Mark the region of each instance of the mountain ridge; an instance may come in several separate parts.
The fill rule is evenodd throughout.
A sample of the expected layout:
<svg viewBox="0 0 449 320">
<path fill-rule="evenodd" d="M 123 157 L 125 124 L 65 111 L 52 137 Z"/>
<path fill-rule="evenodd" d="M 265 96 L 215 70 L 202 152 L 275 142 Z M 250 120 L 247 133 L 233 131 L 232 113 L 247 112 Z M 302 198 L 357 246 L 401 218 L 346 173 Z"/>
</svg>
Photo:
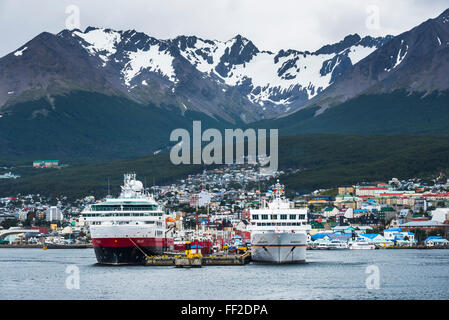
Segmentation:
<svg viewBox="0 0 449 320">
<path fill-rule="evenodd" d="M 150 102 L 158 104 L 162 101 L 177 105 L 181 110 L 188 109 L 203 112 L 212 117 L 217 116 L 231 122 L 238 120 L 250 122 L 270 117 L 298 107 L 333 83 L 345 70 L 388 41 L 392 37 L 376 38 L 352 35 L 337 43 L 326 46 L 315 52 L 292 50 L 281 50 L 276 53 L 260 50 L 249 40 L 239 35 L 227 41 L 204 40 L 195 36 L 179 36 L 173 39 L 161 40 L 133 30 L 117 31 L 106 28 L 87 27 L 84 32 L 80 30 L 64 30 L 55 35 L 42 33 L 14 52 L 0 59 L 0 64 L 12 66 L 18 64 L 21 68 L 5 67 L 0 74 L 0 105 L 11 105 L 15 102 L 37 97 L 36 88 L 43 88 L 50 95 L 70 91 L 71 85 L 78 89 L 128 97 L 132 100 L 145 104 Z M 38 61 L 58 61 L 67 68 L 52 69 L 48 66 L 42 70 L 43 75 L 39 74 L 39 66 L 26 65 L 27 55 Z M 54 43 L 46 55 L 42 50 L 34 50 L 45 46 L 45 42 Z M 31 70 L 37 75 L 33 78 L 27 77 Z M 30 86 L 19 86 L 21 82 L 28 82 Z M 76 72 L 78 68 L 89 72 Z M 71 62 L 76 57 L 76 64 Z"/>
<path fill-rule="evenodd" d="M 398 90 L 406 90 L 408 94 L 419 93 L 424 97 L 436 91 L 441 92 L 449 90 L 449 80 L 446 75 L 449 68 L 449 8 L 435 18 L 429 19 L 417 26 L 395 37 L 353 67 L 347 69 L 337 82 L 330 86 L 319 96 L 308 101 L 302 108 L 306 108 L 310 106 L 320 106 L 317 116 L 327 109 L 340 104 L 364 94 L 388 94 Z"/>
<path fill-rule="evenodd" d="M 84 30 L 64 30 L 56 34 L 44 32 L 9 54 L 0 59 L 0 153 L 4 159 L 15 159 L 26 156 L 41 158 L 58 157 L 99 159 L 141 156 L 168 147 L 170 131 L 177 128 L 190 128 L 194 120 L 204 121 L 204 126 L 221 129 L 241 127 L 278 128 L 281 136 L 308 133 L 371 134 L 449 134 L 446 124 L 449 119 L 449 76 L 449 9 L 435 19 L 431 19 L 398 36 L 375 37 L 351 34 L 338 42 L 323 46 L 315 52 L 290 49 L 274 52 L 262 50 L 240 34 L 226 41 L 206 40 L 191 35 L 161 40 L 133 30 L 117 31 L 111 29 L 89 27 Z"/>
</svg>

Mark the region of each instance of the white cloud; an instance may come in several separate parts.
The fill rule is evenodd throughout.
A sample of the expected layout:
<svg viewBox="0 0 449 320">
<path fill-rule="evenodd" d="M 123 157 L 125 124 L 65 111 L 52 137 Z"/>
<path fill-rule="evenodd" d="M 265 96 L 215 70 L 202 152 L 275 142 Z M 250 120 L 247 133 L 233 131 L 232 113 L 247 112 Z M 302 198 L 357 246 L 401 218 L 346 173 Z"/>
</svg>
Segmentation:
<svg viewBox="0 0 449 320">
<path fill-rule="evenodd" d="M 275 51 L 281 49 L 315 50 L 325 44 L 336 42 L 348 34 L 373 35 L 399 34 L 430 18 L 436 17 L 448 7 L 448 0 L 367 0 L 330 0 L 310 1 L 286 0 L 190 0 L 94 0 L 42 0 L 38 1 L 22 0 L 1 0 L 0 5 L 0 30 L 2 42 L 0 49 L 0 57 L 15 50 L 41 32 L 46 31 L 56 33 L 65 28 L 66 15 L 65 10 L 66 6 L 74 4 L 79 6 L 81 27 L 94 26 L 109 27 L 115 29 L 136 29 L 158 38 L 171 38 L 180 35 L 195 35 L 208 39 L 227 40 L 239 33 L 252 40 L 260 49 Z M 379 29 L 368 29 L 366 25 L 368 14 L 365 9 L 372 5 L 379 7 Z"/>
</svg>

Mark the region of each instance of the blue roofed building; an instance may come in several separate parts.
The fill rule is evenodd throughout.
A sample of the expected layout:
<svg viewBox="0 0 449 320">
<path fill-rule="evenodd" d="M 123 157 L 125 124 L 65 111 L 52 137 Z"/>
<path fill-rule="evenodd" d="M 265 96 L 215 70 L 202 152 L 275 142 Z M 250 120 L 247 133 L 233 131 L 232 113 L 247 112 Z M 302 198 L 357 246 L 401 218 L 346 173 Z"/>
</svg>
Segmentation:
<svg viewBox="0 0 449 320">
<path fill-rule="evenodd" d="M 329 235 L 333 234 L 331 233 L 317 233 L 313 235 L 312 234 L 311 239 L 315 241 L 318 240 L 323 239 Z"/>
<path fill-rule="evenodd" d="M 388 240 L 393 241 L 395 245 L 401 246 L 405 246 L 412 245 L 416 244 L 415 235 L 415 234 L 409 231 L 406 231 L 401 228 L 390 228 L 384 230 L 384 236 L 386 240 Z"/>
<path fill-rule="evenodd" d="M 348 242 L 352 237 L 352 234 L 344 233 L 332 233 L 327 236 L 331 242 L 336 240 L 344 242 Z"/>
<path fill-rule="evenodd" d="M 318 247 L 323 246 L 326 248 L 331 243 L 346 243 L 346 245 L 351 238 L 352 238 L 352 234 L 338 233 L 317 233 L 311 237 L 311 239 L 308 243 L 313 246 Z"/>
<path fill-rule="evenodd" d="M 424 242 L 426 246 L 430 247 L 439 246 L 445 246 L 449 245 L 449 241 L 441 236 L 431 236 L 427 238 L 426 238 Z"/>
<path fill-rule="evenodd" d="M 360 238 L 371 244 L 373 244 L 379 246 L 385 247 L 394 245 L 394 242 L 390 240 L 385 239 L 385 238 L 383 235 L 379 234 L 360 234 L 359 237 Z"/>
</svg>

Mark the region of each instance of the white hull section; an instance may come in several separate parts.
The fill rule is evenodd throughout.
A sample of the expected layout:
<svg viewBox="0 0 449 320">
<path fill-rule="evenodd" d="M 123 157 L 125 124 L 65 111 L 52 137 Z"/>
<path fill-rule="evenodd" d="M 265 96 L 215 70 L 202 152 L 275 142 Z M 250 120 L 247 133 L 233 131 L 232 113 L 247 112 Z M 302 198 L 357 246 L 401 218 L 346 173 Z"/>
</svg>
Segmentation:
<svg viewBox="0 0 449 320">
<path fill-rule="evenodd" d="M 104 225 L 91 225 L 90 228 L 91 237 L 94 238 L 158 238 L 156 237 L 163 238 L 163 230 L 158 231 L 154 226 L 150 225 L 131 225 L 133 224 L 125 225 Z"/>
<path fill-rule="evenodd" d="M 251 256 L 253 261 L 260 262 L 280 264 L 295 263 L 304 263 L 306 259 L 307 238 L 306 233 L 287 233 L 265 232 L 263 233 L 253 232 L 251 239 Z"/>
</svg>

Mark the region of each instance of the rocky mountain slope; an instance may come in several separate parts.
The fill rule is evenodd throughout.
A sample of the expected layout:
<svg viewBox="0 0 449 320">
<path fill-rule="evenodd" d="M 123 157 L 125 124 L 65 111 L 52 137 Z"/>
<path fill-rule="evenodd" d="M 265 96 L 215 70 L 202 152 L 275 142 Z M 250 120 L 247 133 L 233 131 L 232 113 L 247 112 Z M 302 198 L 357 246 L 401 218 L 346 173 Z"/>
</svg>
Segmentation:
<svg viewBox="0 0 449 320">
<path fill-rule="evenodd" d="M 396 37 L 373 38 L 350 35 L 337 43 L 324 46 L 315 52 L 288 50 L 273 52 L 260 50 L 250 40 L 239 35 L 227 41 L 207 40 L 192 36 L 181 36 L 173 39 L 161 40 L 133 30 L 121 31 L 89 27 L 85 30 L 64 30 L 58 34 L 42 33 L 21 47 L 0 59 L 0 159 L 69 158 L 89 161 L 93 160 L 122 159 L 151 154 L 167 147 L 171 130 L 178 128 L 191 128 L 192 120 L 203 120 L 204 127 L 225 128 L 239 127 L 278 128 L 281 135 L 294 135 L 299 133 L 380 134 L 449 134 L 449 76 L 449 9 L 442 14 Z"/>
<path fill-rule="evenodd" d="M 411 30 L 397 36 L 351 68 L 348 68 L 338 81 L 328 88 L 322 94 L 307 102 L 303 107 L 312 106 L 320 106 L 319 114 L 329 107 L 337 105 L 362 95 L 377 95 L 390 94 L 396 91 L 403 91 L 406 95 L 417 94 L 423 98 L 432 93 L 443 93 L 449 89 L 449 79 L 448 75 L 449 69 L 449 9 L 434 19 L 430 19 Z"/>
<path fill-rule="evenodd" d="M 181 111 L 190 110 L 202 112 L 212 117 L 217 116 L 231 122 L 250 122 L 275 116 L 300 107 L 336 81 L 346 70 L 389 41 L 393 37 L 377 38 L 350 35 L 338 43 L 326 46 L 315 52 L 288 50 L 282 50 L 276 53 L 260 50 L 249 40 L 239 35 L 227 41 L 206 40 L 191 36 L 181 36 L 174 39 L 160 40 L 134 30 L 120 31 L 88 27 L 84 32 L 79 30 L 64 30 L 57 35 L 43 33 L 0 60 L 0 110 L 14 111 L 7 106 L 45 96 L 49 98 L 77 90 L 126 97 L 143 104 L 153 103 L 157 105 L 168 104 L 176 105 Z"/>
</svg>

